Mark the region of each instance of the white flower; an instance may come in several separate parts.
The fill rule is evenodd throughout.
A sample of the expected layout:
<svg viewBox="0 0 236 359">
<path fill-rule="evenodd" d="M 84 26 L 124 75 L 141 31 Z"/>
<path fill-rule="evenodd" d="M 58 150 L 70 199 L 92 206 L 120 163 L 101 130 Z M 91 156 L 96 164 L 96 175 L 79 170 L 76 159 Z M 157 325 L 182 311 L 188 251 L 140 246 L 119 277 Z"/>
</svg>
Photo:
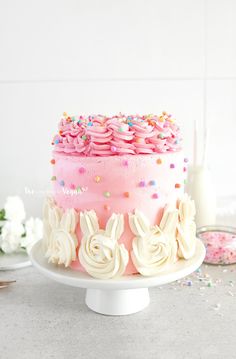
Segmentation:
<svg viewBox="0 0 236 359">
<path fill-rule="evenodd" d="M 135 210 L 135 214 L 129 214 L 129 222 L 131 230 L 136 236 L 133 240 L 132 245 L 133 251 L 132 249 L 131 255 L 134 265 L 141 274 L 145 276 L 153 276 L 164 270 L 170 264 L 175 262 L 177 250 L 176 237 L 176 230 L 178 218 L 178 213 L 176 209 L 171 210 L 167 208 L 164 212 L 160 225 L 160 226 L 155 225 L 151 226 L 148 220 L 142 212 Z"/>
<path fill-rule="evenodd" d="M 63 213 L 61 209 L 57 207 L 53 201 L 49 198 L 48 198 L 44 207 L 44 216 L 43 220 L 44 226 L 44 244 L 46 253 L 45 255 L 50 263 L 63 264 L 68 267 L 72 261 L 76 259 L 76 249 L 78 244 L 77 239 L 75 234 L 78 218 L 76 211 L 73 209 L 68 209 Z"/>
<path fill-rule="evenodd" d="M 124 220 L 123 215 L 113 213 L 107 223 L 105 230 L 99 228 L 98 220 L 95 211 L 91 210 L 92 211 L 85 211 L 80 213 L 80 224 L 83 235 L 80 247 L 79 254 L 80 262 L 89 274 L 95 278 L 104 279 L 108 279 L 120 276 L 124 273 L 129 259 L 129 255 L 123 244 L 119 244 L 118 241 L 124 230 Z"/>
<path fill-rule="evenodd" d="M 178 253 L 180 258 L 188 259 L 192 257 L 195 253 L 196 241 L 196 225 L 194 221 L 195 211 L 195 205 L 193 200 L 186 194 L 184 195 L 178 204 L 179 214 L 179 222 L 177 228 Z"/>
<path fill-rule="evenodd" d="M 27 248 L 28 253 L 32 247 L 38 240 L 42 239 L 43 235 L 43 223 L 40 218 L 35 218 L 31 217 L 30 219 L 26 221 L 25 226 L 25 232 L 26 232 L 25 236 L 21 238 L 21 247 Z"/>
<path fill-rule="evenodd" d="M 2 228 L 1 238 L 0 242 L 0 246 L 3 251 L 8 254 L 18 250 L 20 247 L 21 237 L 24 233 L 25 232 L 24 227 L 21 223 L 6 221 Z"/>
<path fill-rule="evenodd" d="M 16 222 L 21 223 L 25 218 L 25 213 L 24 204 L 20 197 L 16 196 L 11 196 L 7 198 L 4 208 L 5 212 L 5 216 L 7 220 Z"/>
</svg>

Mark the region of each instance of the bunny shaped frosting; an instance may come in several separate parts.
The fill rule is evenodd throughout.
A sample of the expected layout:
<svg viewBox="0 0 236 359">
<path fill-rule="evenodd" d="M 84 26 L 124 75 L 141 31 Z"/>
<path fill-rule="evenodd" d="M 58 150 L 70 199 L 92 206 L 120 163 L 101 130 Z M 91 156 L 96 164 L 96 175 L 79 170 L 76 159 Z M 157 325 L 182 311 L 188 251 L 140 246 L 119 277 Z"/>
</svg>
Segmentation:
<svg viewBox="0 0 236 359">
<path fill-rule="evenodd" d="M 168 238 L 171 244 L 171 254 L 170 261 L 171 263 L 176 261 L 177 259 L 177 253 L 178 247 L 176 238 L 178 219 L 178 210 L 175 208 L 170 207 L 172 206 L 167 206 L 164 211 L 161 221 L 159 226 L 162 231 Z"/>
<path fill-rule="evenodd" d="M 177 228 L 178 255 L 180 258 L 189 259 L 194 255 L 196 243 L 196 225 L 194 221 L 195 211 L 195 205 L 193 200 L 186 194 L 184 195 L 178 204 L 179 216 L 179 220 Z"/>
<path fill-rule="evenodd" d="M 77 223 L 78 218 L 77 214 L 74 209 L 68 209 L 63 213 L 61 209 L 59 208 L 49 199 L 44 207 L 44 242 L 46 249 L 46 256 L 49 262 L 59 264 L 64 264 L 67 268 L 72 261 L 76 259 L 76 255 L 77 239 L 75 235 L 75 231 Z"/>
<path fill-rule="evenodd" d="M 124 230 L 124 220 L 123 215 L 113 213 L 107 223 L 105 230 L 99 228 L 98 220 L 95 211 L 91 210 L 92 211 L 85 211 L 80 213 L 80 225 L 83 236 L 79 251 L 79 260 L 88 273 L 95 278 L 104 279 L 108 279 L 120 276 L 124 273 L 129 259 L 128 251 L 125 248 L 123 244 L 118 244 L 118 241 Z"/>
<path fill-rule="evenodd" d="M 50 243 L 50 237 L 52 230 L 52 228 L 49 220 L 51 213 L 53 213 L 54 212 L 56 217 L 60 218 L 61 214 L 61 210 L 60 208 L 56 206 L 54 199 L 51 197 L 47 197 L 47 198 L 44 203 L 43 210 L 43 227 L 44 232 L 43 239 L 43 246 L 46 253 Z"/>
<path fill-rule="evenodd" d="M 166 208 L 161 221 L 160 226 L 155 225 L 151 226 L 148 220 L 141 211 L 135 210 L 135 214 L 129 214 L 129 222 L 132 232 L 137 236 L 133 239 L 131 256 L 135 266 L 140 273 L 145 276 L 153 276 L 164 270 L 168 265 L 176 260 L 177 249 L 176 238 L 176 231 L 178 219 L 178 211 L 175 209 Z"/>
</svg>

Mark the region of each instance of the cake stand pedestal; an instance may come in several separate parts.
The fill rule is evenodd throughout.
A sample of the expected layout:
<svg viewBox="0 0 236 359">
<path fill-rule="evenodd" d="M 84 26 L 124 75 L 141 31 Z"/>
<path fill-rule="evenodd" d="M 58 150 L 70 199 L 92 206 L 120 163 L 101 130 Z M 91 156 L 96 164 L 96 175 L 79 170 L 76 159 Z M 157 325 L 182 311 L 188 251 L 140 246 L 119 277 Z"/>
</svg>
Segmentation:
<svg viewBox="0 0 236 359">
<path fill-rule="evenodd" d="M 118 279 L 110 280 L 103 280 L 92 278 L 88 274 L 72 270 L 73 269 L 53 265 L 48 263 L 43 250 L 41 241 L 37 242 L 33 247 L 30 253 L 30 257 L 33 264 L 39 271 L 48 277 L 56 281 L 64 284 L 87 289 L 85 301 L 87 306 L 92 310 L 98 313 L 106 315 L 126 315 L 135 313 L 140 311 L 149 305 L 150 300 L 148 288 L 166 284 L 180 279 L 190 274 L 194 271 L 199 268 L 203 261 L 205 256 L 205 248 L 201 241 L 197 239 L 196 251 L 194 257 L 188 260 L 180 260 L 174 264 L 166 271 L 155 277 L 144 277 L 140 275 L 136 275 L 124 276 Z"/>
<path fill-rule="evenodd" d="M 98 313 L 108 315 L 126 315 L 130 314 L 135 313 L 142 310 L 150 304 L 150 298 L 148 288 L 140 288 L 138 289 L 114 290 L 92 289 L 87 289 L 86 293 L 85 302 L 88 307 L 92 310 Z"/>
</svg>

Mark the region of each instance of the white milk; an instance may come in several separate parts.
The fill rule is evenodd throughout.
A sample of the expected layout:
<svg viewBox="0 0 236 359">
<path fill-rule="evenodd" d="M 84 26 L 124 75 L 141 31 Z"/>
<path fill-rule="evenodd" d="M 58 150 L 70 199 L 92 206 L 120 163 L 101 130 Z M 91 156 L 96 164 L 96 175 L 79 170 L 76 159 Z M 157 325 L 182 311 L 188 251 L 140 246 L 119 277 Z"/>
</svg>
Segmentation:
<svg viewBox="0 0 236 359">
<path fill-rule="evenodd" d="M 203 166 L 197 166 L 193 167 L 189 167 L 188 172 L 188 179 L 187 183 L 186 188 L 187 193 L 194 199 L 196 207 L 196 219 L 195 219 L 197 227 L 208 225 L 214 225 L 216 221 L 216 199 L 214 187 L 212 183 L 211 178 L 210 172 L 208 168 Z"/>
</svg>

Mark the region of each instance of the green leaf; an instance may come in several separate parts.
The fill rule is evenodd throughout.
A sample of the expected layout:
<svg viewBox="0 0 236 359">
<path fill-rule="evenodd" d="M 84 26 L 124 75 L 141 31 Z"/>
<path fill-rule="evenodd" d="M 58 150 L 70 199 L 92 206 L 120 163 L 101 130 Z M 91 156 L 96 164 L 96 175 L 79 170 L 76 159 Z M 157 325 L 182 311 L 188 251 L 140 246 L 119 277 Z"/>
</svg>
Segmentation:
<svg viewBox="0 0 236 359">
<path fill-rule="evenodd" d="M 3 209 L 1 210 L 0 211 L 0 220 L 6 220 L 5 215 L 5 210 Z"/>
</svg>

